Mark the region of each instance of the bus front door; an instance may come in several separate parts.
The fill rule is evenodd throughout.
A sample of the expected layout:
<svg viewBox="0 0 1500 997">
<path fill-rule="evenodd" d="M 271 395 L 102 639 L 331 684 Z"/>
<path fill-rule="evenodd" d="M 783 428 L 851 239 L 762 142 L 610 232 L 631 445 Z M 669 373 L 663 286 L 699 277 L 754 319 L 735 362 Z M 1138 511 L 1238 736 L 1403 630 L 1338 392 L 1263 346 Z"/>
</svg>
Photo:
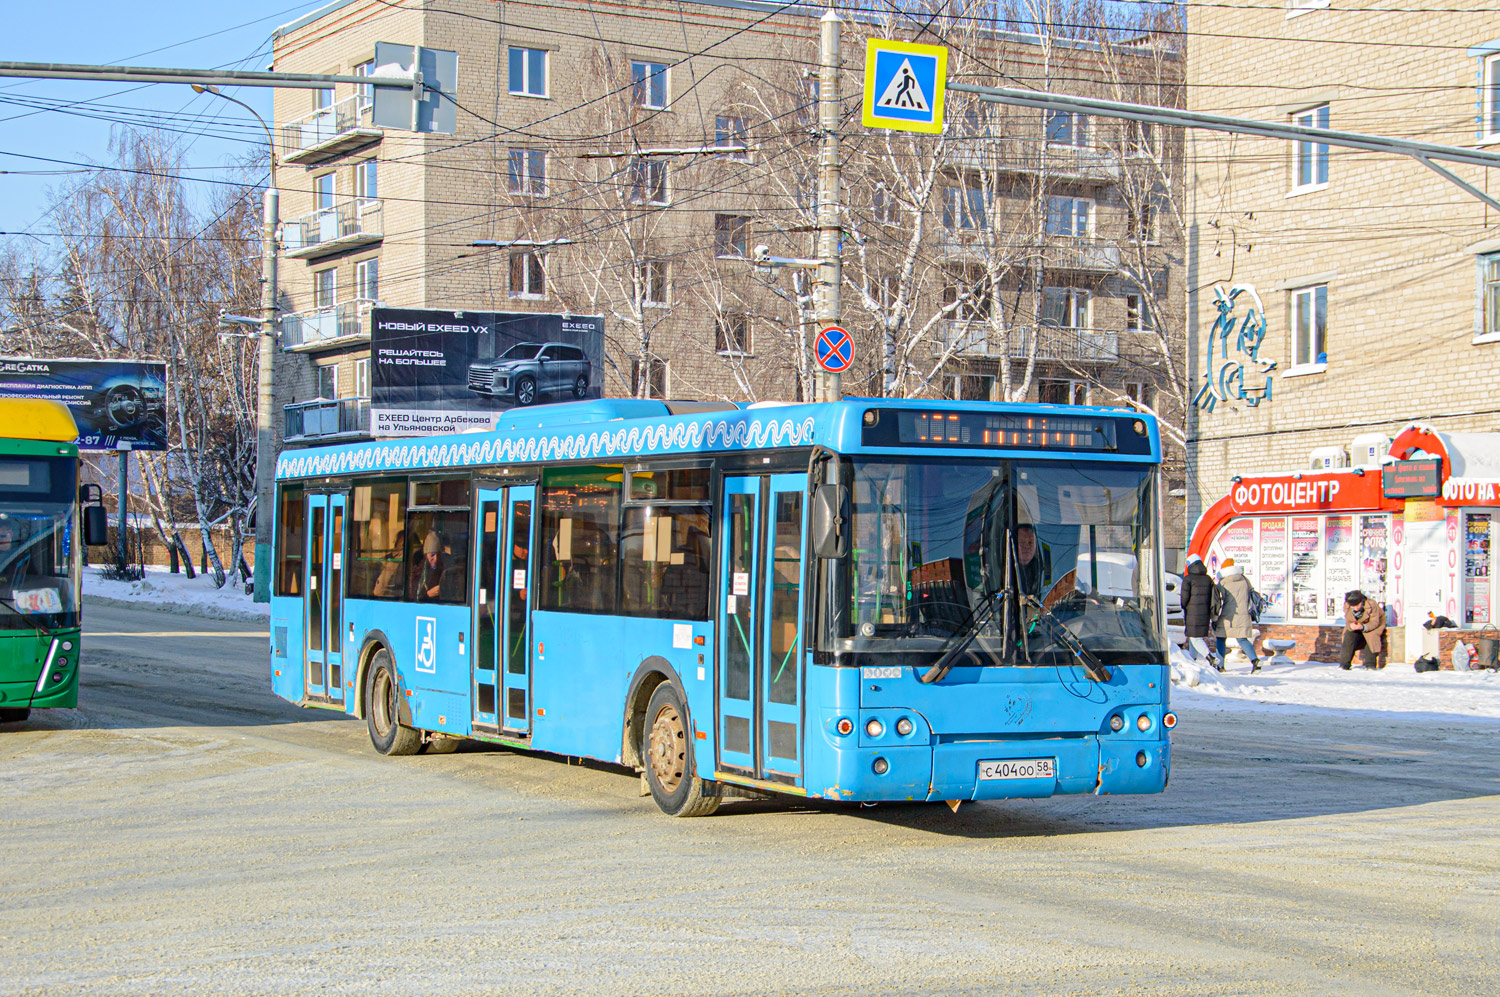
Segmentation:
<svg viewBox="0 0 1500 997">
<path fill-rule="evenodd" d="M 529 607 L 531 527 L 536 487 L 531 485 L 506 488 L 480 488 L 478 502 L 480 522 L 477 571 L 478 589 L 475 654 L 473 661 L 473 719 L 475 726 L 521 734 L 529 733 Z"/>
<path fill-rule="evenodd" d="M 341 495 L 313 495 L 308 497 L 308 525 L 305 563 L 307 572 L 304 589 L 305 679 L 305 696 L 335 702 L 343 702 L 342 637 L 342 585 L 345 497 Z"/>
<path fill-rule="evenodd" d="M 800 474 L 725 477 L 720 573 L 718 739 L 721 763 L 757 777 L 801 782 L 802 561 L 806 478 Z"/>
</svg>

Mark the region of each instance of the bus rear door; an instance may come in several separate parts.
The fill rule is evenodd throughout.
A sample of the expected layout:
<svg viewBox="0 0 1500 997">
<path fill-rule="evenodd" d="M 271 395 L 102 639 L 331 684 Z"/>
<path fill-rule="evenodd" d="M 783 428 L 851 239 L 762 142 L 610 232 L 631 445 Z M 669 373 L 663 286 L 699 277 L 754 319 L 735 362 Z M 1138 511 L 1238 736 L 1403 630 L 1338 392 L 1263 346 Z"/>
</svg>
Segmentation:
<svg viewBox="0 0 1500 997">
<path fill-rule="evenodd" d="M 718 738 L 722 763 L 758 778 L 801 779 L 802 563 L 806 478 L 803 474 L 726 476 L 724 487 L 718 618 L 719 698 Z"/>
<path fill-rule="evenodd" d="M 480 542 L 477 546 L 477 570 L 478 588 L 475 653 L 473 663 L 474 726 L 523 734 L 529 734 L 529 631 L 530 551 L 535 485 L 479 489 Z"/>
<path fill-rule="evenodd" d="M 344 495 L 313 495 L 308 497 L 308 519 L 304 615 L 306 697 L 334 702 L 343 702 L 342 635 L 342 587 L 345 499 Z"/>
</svg>

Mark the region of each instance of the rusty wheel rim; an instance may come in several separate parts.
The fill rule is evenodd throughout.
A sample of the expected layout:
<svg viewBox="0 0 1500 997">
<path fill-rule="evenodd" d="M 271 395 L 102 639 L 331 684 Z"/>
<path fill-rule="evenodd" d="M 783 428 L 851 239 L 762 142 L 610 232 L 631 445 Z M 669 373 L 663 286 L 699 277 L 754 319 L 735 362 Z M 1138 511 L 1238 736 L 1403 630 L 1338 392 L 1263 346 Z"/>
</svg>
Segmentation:
<svg viewBox="0 0 1500 997">
<path fill-rule="evenodd" d="M 377 671 L 374 682 L 374 693 L 371 697 L 374 725 L 379 736 L 384 737 L 388 735 L 392 726 L 391 719 L 395 714 L 395 689 L 388 672 L 383 668 Z"/>
<path fill-rule="evenodd" d="M 681 717 L 673 705 L 665 704 L 657 711 L 651 727 L 649 751 L 651 767 L 657 782 L 663 791 L 669 795 L 675 792 L 682 782 L 686 766 L 686 733 Z"/>
</svg>

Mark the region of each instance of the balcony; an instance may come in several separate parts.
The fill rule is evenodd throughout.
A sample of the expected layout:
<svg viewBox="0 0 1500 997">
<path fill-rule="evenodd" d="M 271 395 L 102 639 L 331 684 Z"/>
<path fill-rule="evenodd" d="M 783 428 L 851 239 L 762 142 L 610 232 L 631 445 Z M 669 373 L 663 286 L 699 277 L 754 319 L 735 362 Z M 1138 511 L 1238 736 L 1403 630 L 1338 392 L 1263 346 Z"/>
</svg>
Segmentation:
<svg viewBox="0 0 1500 997">
<path fill-rule="evenodd" d="M 366 315 L 375 302 L 371 299 L 361 298 L 321 309 L 283 315 L 281 319 L 281 343 L 284 351 L 307 351 L 361 341 L 368 341 L 370 336 Z"/>
<path fill-rule="evenodd" d="M 287 442 L 300 442 L 338 438 L 368 437 L 370 433 L 370 400 L 367 396 L 330 400 L 324 399 L 292 404 L 284 406 L 284 426 L 283 439 Z"/>
<path fill-rule="evenodd" d="M 382 239 L 382 202 L 378 199 L 348 198 L 332 207 L 321 209 L 286 223 L 283 230 L 284 256 L 296 259 L 310 259 L 376 243 Z"/>
<path fill-rule="evenodd" d="M 1067 270 L 1084 272 L 1111 273 L 1118 271 L 1121 261 L 1120 247 L 1116 244 L 1083 236 L 1053 236 L 1043 248 L 1044 266 L 1050 270 Z"/>
<path fill-rule="evenodd" d="M 1044 173 L 1055 179 L 1104 184 L 1117 181 L 1122 173 L 1118 156 L 1110 150 L 1042 142 L 1038 139 L 971 137 L 953 139 L 946 154 L 949 166 L 963 170 L 1030 175 Z"/>
<path fill-rule="evenodd" d="M 983 262 L 991 256 L 1003 265 L 1028 265 L 1035 255 L 1037 248 L 1030 238 L 1020 238 L 1013 234 L 1002 234 L 976 228 L 939 229 L 937 241 L 938 254 L 949 261 Z M 1121 250 L 1117 243 L 1080 236 L 1047 236 L 1041 250 L 1043 266 L 1047 269 L 1095 273 L 1113 273 L 1118 271 L 1121 261 Z"/>
<path fill-rule="evenodd" d="M 303 117 L 281 126 L 282 163 L 286 164 L 311 166 L 330 161 L 344 154 L 377 142 L 383 137 L 383 130 L 371 124 L 372 101 L 367 97 L 354 95 L 317 110 Z"/>
<path fill-rule="evenodd" d="M 1037 330 L 1026 327 L 1014 327 L 1009 330 L 1009 355 L 1011 359 L 1023 361 L 1029 357 L 1032 340 L 1036 339 L 1036 361 L 1041 362 L 1092 364 L 1114 364 L 1120 361 L 1118 332 L 1104 330 L 1045 326 Z M 944 322 L 941 347 L 959 356 L 1000 358 L 1007 353 L 1003 335 L 991 329 L 986 321 L 975 319 Z"/>
</svg>

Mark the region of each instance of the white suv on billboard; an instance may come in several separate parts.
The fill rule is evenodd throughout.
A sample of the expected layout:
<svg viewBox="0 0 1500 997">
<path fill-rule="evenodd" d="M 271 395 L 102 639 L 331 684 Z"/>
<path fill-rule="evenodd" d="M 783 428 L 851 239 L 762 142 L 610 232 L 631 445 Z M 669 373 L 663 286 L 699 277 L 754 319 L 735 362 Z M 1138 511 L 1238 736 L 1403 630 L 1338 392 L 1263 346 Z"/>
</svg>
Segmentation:
<svg viewBox="0 0 1500 997">
<path fill-rule="evenodd" d="M 566 394 L 579 399 L 586 398 L 591 382 L 591 363 L 582 349 L 567 343 L 517 343 L 498 358 L 470 363 L 467 383 L 470 391 L 489 396 L 511 398 L 517 406 L 531 405 L 545 394 Z"/>
</svg>

